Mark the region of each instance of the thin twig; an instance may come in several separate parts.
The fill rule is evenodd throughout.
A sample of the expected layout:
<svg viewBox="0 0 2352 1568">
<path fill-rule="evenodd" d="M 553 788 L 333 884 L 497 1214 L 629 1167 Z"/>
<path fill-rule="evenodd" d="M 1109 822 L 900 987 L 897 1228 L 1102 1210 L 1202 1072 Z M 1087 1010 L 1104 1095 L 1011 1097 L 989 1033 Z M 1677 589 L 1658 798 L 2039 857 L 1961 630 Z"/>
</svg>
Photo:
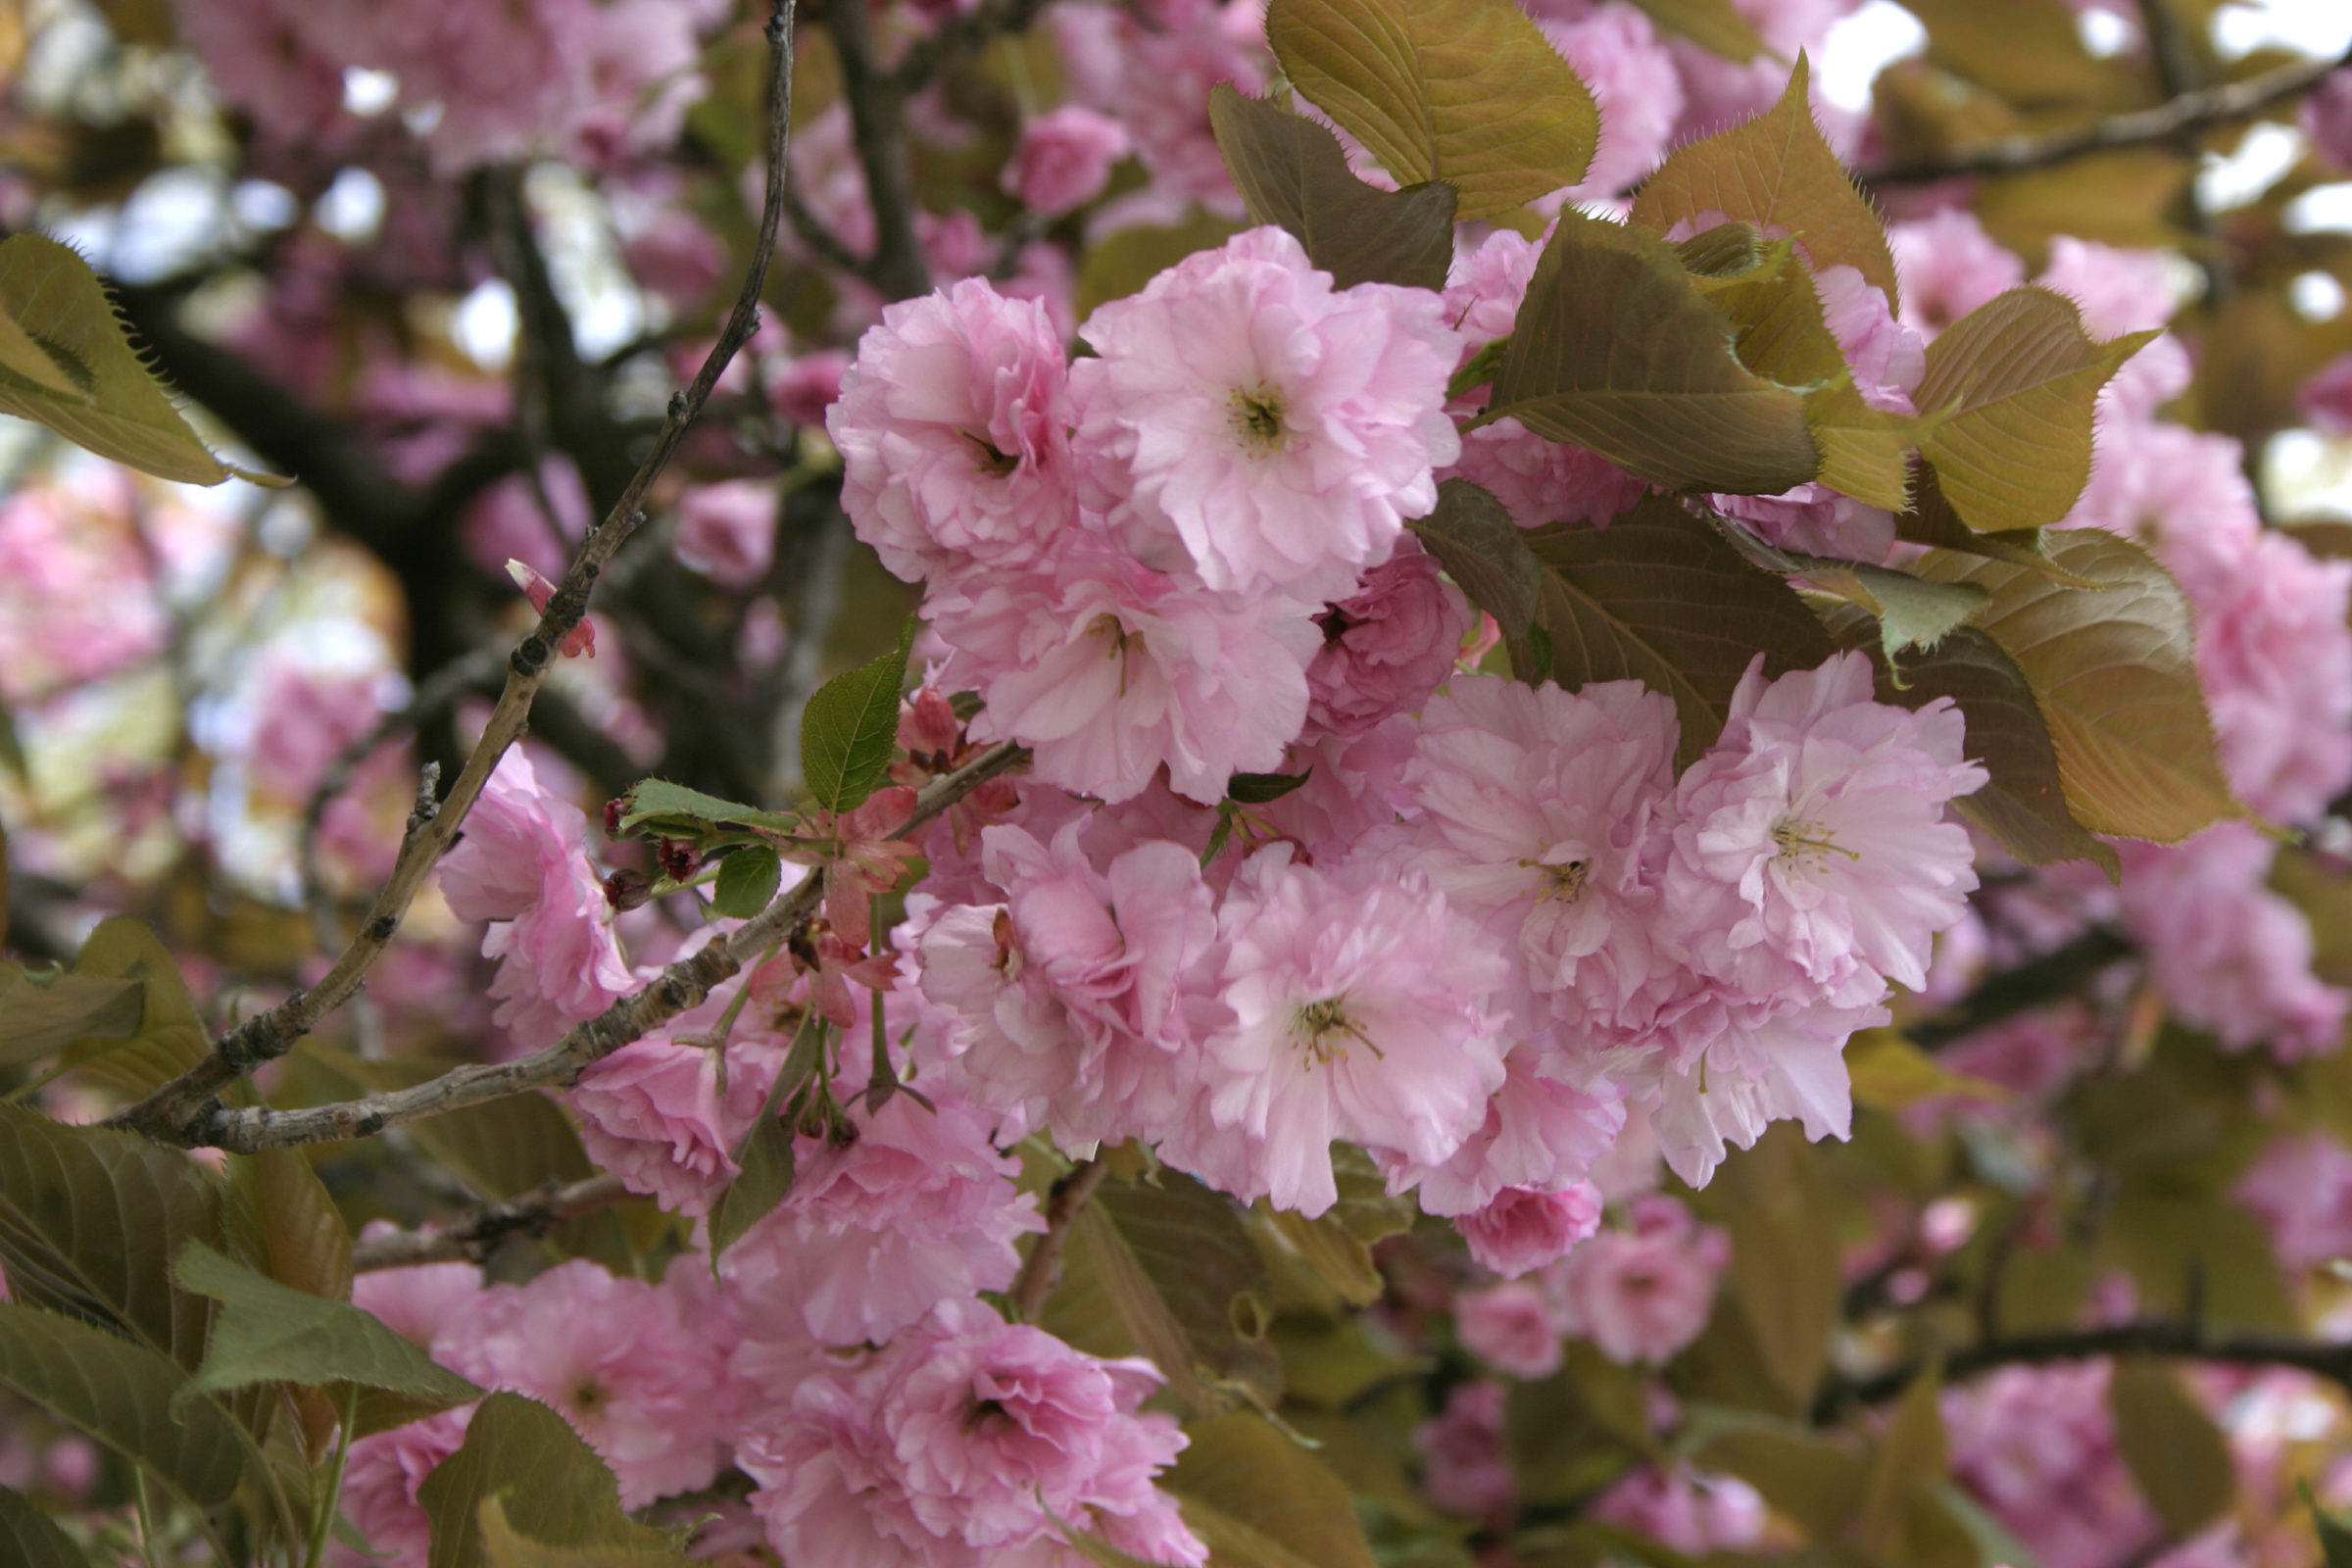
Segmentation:
<svg viewBox="0 0 2352 1568">
<path fill-rule="evenodd" d="M 2352 1344 L 2320 1342 L 2285 1336 L 2249 1334 L 2211 1334 L 2186 1323 L 2150 1321 L 2095 1329 L 2026 1335 L 1992 1341 L 1947 1352 L 1942 1358 L 1946 1378 L 1954 1383 L 2002 1366 L 2045 1364 L 2118 1355 L 2179 1356 L 2233 1365 L 2294 1367 L 2330 1380 L 2352 1392 Z M 1813 1412 L 1817 1425 L 1832 1419 L 1847 1406 L 1880 1403 L 1902 1395 L 1926 1363 L 1913 1361 L 1865 1378 L 1833 1380 L 1821 1393 Z"/>
<path fill-rule="evenodd" d="M 874 220 L 875 248 L 865 270 L 868 280 L 891 301 L 926 294 L 932 285 L 913 223 L 916 208 L 902 87 L 877 63 L 866 5 L 838 0 L 825 7 L 825 22 L 838 55 L 843 95 L 850 106 L 853 134 Z"/>
<path fill-rule="evenodd" d="M 239 1152 L 369 1137 L 389 1127 L 543 1087 L 570 1084 L 587 1066 L 702 1003 L 711 991 L 804 927 L 820 903 L 823 878 L 810 874 L 736 931 L 668 965 L 655 980 L 537 1053 L 501 1063 L 468 1064 L 411 1088 L 303 1109 L 227 1108 L 212 1101 L 195 1115 L 158 1125 L 150 1135 L 185 1147 L 217 1147 Z M 1026 759 L 1023 749 L 1002 742 L 925 786 L 901 832 L 937 816 L 988 780 Z"/>
<path fill-rule="evenodd" d="M 516 1235 L 543 1236 L 556 1225 L 626 1200 L 631 1195 L 618 1176 L 602 1174 L 565 1185 L 549 1182 L 531 1193 L 471 1207 L 439 1229 L 394 1232 L 355 1241 L 351 1264 L 356 1273 L 448 1261 L 482 1262 L 504 1243 Z"/>
<path fill-rule="evenodd" d="M 1955 176 L 2023 172 L 2051 167 L 2088 153 L 2166 143 L 2194 131 L 2257 115 L 2274 105 L 2308 89 L 2335 69 L 2352 64 L 2352 53 L 2343 57 L 2295 62 L 2240 81 L 2179 94 L 2154 108 L 2110 116 L 2055 132 L 2007 136 L 1940 156 L 1860 171 L 1858 176 L 1865 184 L 1918 184 Z"/>
<path fill-rule="evenodd" d="M 1099 1156 L 1084 1162 L 1054 1185 L 1045 1210 L 1049 1228 L 1038 1238 L 1008 1292 L 1008 1298 L 1022 1321 L 1032 1321 L 1057 1282 L 1060 1258 L 1072 1223 L 1108 1172 L 1107 1163 Z"/>
<path fill-rule="evenodd" d="M 724 327 L 689 388 L 673 394 L 653 447 L 609 514 L 590 531 L 533 631 L 511 653 L 506 684 L 481 737 L 432 821 L 417 823 L 404 839 L 394 868 L 353 940 L 318 984 L 300 991 L 220 1038 L 204 1060 L 114 1118 L 113 1123 L 160 1136 L 185 1136 L 215 1112 L 219 1091 L 277 1056 L 356 994 L 507 750 L 525 729 L 530 706 L 560 646 L 584 618 L 591 590 L 602 568 L 643 520 L 642 505 L 737 351 L 752 336 L 781 216 L 782 171 L 789 126 L 792 69 L 792 0 L 775 0 L 767 31 L 773 65 L 766 192 L 759 235 L 739 297 Z"/>
</svg>

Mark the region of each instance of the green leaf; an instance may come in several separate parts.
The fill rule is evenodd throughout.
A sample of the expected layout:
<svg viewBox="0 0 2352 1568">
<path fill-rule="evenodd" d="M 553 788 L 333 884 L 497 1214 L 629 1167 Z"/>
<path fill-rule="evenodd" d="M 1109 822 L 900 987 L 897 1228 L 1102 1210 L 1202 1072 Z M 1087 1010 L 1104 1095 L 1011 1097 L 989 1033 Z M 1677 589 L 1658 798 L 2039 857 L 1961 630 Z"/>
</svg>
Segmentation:
<svg viewBox="0 0 2352 1568">
<path fill-rule="evenodd" d="M 142 1000 L 141 1022 L 129 1037 L 85 1037 L 68 1048 L 60 1061 L 83 1076 L 134 1098 L 146 1095 L 204 1059 L 210 1049 L 210 1038 L 194 1002 L 171 953 L 145 924 L 129 917 L 118 916 L 103 920 L 88 937 L 76 958 L 74 974 L 91 980 L 127 979 L 140 983 Z"/>
<path fill-rule="evenodd" d="M 42 423 L 91 452 L 168 479 L 210 485 L 243 472 L 215 459 L 186 423 L 160 382 L 133 351 L 112 303 L 90 267 L 66 246 L 39 234 L 20 233 L 0 242 L 0 314 L 12 326 L 0 339 L 0 412 Z M 26 340 L 54 373 L 46 379 L 24 373 L 38 366 L 6 346 Z M 64 391 L 49 383 L 61 378 L 71 385 Z"/>
<path fill-rule="evenodd" d="M 1462 220 L 1493 218 L 1583 178 L 1597 141 L 1599 119 L 1591 93 L 1532 21 L 1508 0 L 1272 0 L 1266 19 L 1267 39 L 1290 81 L 1350 133 L 1403 186 L 1442 179 L 1459 191 Z"/>
<path fill-rule="evenodd" d="M 2046 530 L 2034 528 L 1997 532 L 1978 532 L 1963 522 L 1942 494 L 1933 469 L 1914 464 L 1909 501 L 1905 509 L 1896 509 L 1896 535 L 1905 542 L 1977 555 L 2036 570 L 2069 587 L 2095 587 L 2099 584 L 2064 571 L 2049 556 Z"/>
<path fill-rule="evenodd" d="M 0 983 L 0 1062 L 20 1065 L 36 1061 L 76 1041 L 123 1039 L 137 1033 L 143 1009 L 143 987 L 133 980 L 64 973 L 43 977 L 28 973 L 21 964 L 0 965 L 7 979 Z"/>
<path fill-rule="evenodd" d="M 757 1222 L 772 1211 L 788 1194 L 795 1176 L 794 1134 L 776 1114 L 772 1103 L 753 1124 L 731 1153 L 740 1173 L 724 1188 L 710 1207 L 710 1250 L 713 1262 Z"/>
<path fill-rule="evenodd" d="M 1881 652 L 1890 668 L 1896 657 L 1912 649 L 1932 650 L 1990 599 L 1989 592 L 1977 584 L 1929 581 L 1895 568 L 1815 556 L 1769 546 L 1738 526 L 1718 519 L 1719 530 L 1749 560 L 1784 576 L 1802 578 L 1816 589 L 1844 601 L 1877 621 Z"/>
<path fill-rule="evenodd" d="M 1311 775 L 1312 767 L 1298 774 L 1268 773 L 1236 773 L 1228 779 L 1227 799 L 1239 805 L 1266 805 L 1278 800 L 1303 786 Z"/>
<path fill-rule="evenodd" d="M 756 845 L 735 850 L 721 861 L 712 889 L 711 910 L 719 916 L 748 919 L 758 915 L 772 902 L 781 884 L 781 862 L 777 852 L 765 846 Z"/>
<path fill-rule="evenodd" d="M 1735 353 L 1740 365 L 1781 386 L 1822 393 L 1846 387 L 1851 377 L 1836 336 L 1830 332 L 1814 282 L 1788 240 L 1781 239 L 1762 248 L 1755 265 L 1720 277 L 1692 277 L 1700 294 L 1730 318 L 1736 328 Z M 1679 257 L 1708 238 L 1704 235 L 1676 249 Z M 1752 224 L 1724 225 L 1753 232 Z M 1808 408 L 1808 425 L 1815 421 L 1814 410 Z"/>
<path fill-rule="evenodd" d="M 1425 548 L 1477 607 L 1494 615 L 1505 638 L 1523 640 L 1538 612 L 1542 590 L 1542 569 L 1527 546 L 1525 535 L 1493 494 L 1466 479 L 1450 478 L 1440 482 L 1437 506 L 1428 515 L 1409 524 Z"/>
<path fill-rule="evenodd" d="M 2062 570 L 2102 586 L 2073 590 L 2029 567 L 1933 550 L 1912 568 L 1932 580 L 1976 582 L 1993 595 L 1975 624 L 2011 657 L 2030 688 L 2054 744 L 2065 799 L 2075 819 L 2088 831 L 2175 843 L 2238 810 L 2223 772 L 2194 666 L 2187 602 L 2172 579 L 2140 547 L 2095 527 L 2047 535 L 2052 558 Z"/>
<path fill-rule="evenodd" d="M 1729 0 L 1632 0 L 1660 30 L 1679 35 L 1730 61 L 1742 64 L 1768 51 L 1768 45 L 1751 22 Z"/>
<path fill-rule="evenodd" d="M 1234 1412 L 1195 1423 L 1187 1429 L 1188 1446 L 1159 1483 L 1177 1498 L 1188 1525 L 1209 1546 L 1216 1568 L 1375 1568 L 1375 1558 L 1358 1523 L 1346 1486 L 1298 1443 L 1255 1413 Z"/>
<path fill-rule="evenodd" d="M 21 1568 L 90 1568 L 90 1560 L 77 1544 L 37 1506 L 18 1492 L 0 1487 L 0 1555 Z"/>
<path fill-rule="evenodd" d="M 1171 1393 L 1199 1413 L 1222 1409 L 1227 1388 L 1269 1409 L 1281 1398 L 1281 1363 L 1265 1337 L 1268 1291 L 1266 1269 L 1231 1199 L 1170 1169 L 1136 1183 L 1106 1180 L 1071 1224 L 1062 1282 L 1040 1313 L 1041 1325 L 1082 1349 L 1101 1355 L 1145 1354 L 1167 1376 Z"/>
<path fill-rule="evenodd" d="M 1603 528 L 1555 524 L 1527 534 L 1528 545 L 1544 570 L 1542 612 L 1554 652 L 1553 678 L 1570 690 L 1594 681 L 1634 678 L 1674 699 L 1681 727 L 1681 760 L 1687 766 L 1719 735 L 1734 692 L 1752 660 L 1761 652 L 1767 675 L 1817 665 L 1837 651 L 1821 624 L 1787 584 L 1746 561 L 1714 530 L 1663 498 L 1649 497 Z"/>
<path fill-rule="evenodd" d="M 563 1417 L 541 1403 L 504 1391 L 486 1397 L 470 1418 L 465 1443 L 426 1478 L 417 1494 L 431 1524 L 430 1568 L 484 1568 L 489 1563 L 479 1520 L 484 1501 L 502 1499 L 504 1520 L 520 1536 L 551 1547 L 583 1550 L 661 1550 L 669 1544 L 661 1533 L 632 1521 L 622 1509 L 613 1474 Z"/>
<path fill-rule="evenodd" d="M 1857 1544 L 1875 1561 L 1901 1562 L 1916 1560 L 1909 1550 L 1911 1531 L 1925 1494 L 1949 1471 L 1948 1443 L 1937 1400 L 1942 1387 L 1940 1366 L 1933 1364 L 1913 1379 L 1871 1456 L 1856 1528 Z"/>
<path fill-rule="evenodd" d="M 330 1300 L 345 1301 L 351 1298 L 353 1242 L 348 1226 L 305 1153 L 293 1149 L 270 1149 L 248 1156 L 230 1155 L 231 1192 L 248 1192 L 270 1277 L 283 1284 Z"/>
<path fill-rule="evenodd" d="M 908 637 L 903 636 L 899 649 L 829 681 L 809 697 L 803 716 L 800 745 L 804 777 L 819 808 L 841 814 L 857 808 L 884 781 L 895 751 L 901 687 L 905 677 Z"/>
<path fill-rule="evenodd" d="M 1589 1344 L 1571 1342 L 1563 1348 L 1563 1365 L 1549 1378 L 1512 1383 L 1505 1407 L 1503 1437 L 1512 1471 L 1527 1501 L 1539 1504 L 1563 1502 L 1590 1494 L 1627 1469 L 1658 1454 L 1646 1408 L 1649 1388 L 1642 1370 L 1612 1364 Z"/>
<path fill-rule="evenodd" d="M 1211 90 L 1209 112 L 1220 152 L 1253 221 L 1279 225 L 1298 239 L 1315 267 L 1332 273 L 1338 289 L 1368 281 L 1439 290 L 1445 288 L 1454 247 L 1453 220 L 1456 197 L 1452 187 L 1432 181 L 1392 193 L 1355 178 L 1335 136 L 1321 124 L 1221 84 Z"/>
<path fill-rule="evenodd" d="M 1890 309 L 1899 305 L 1897 277 L 1885 230 L 1868 202 L 1856 189 L 1812 118 L 1807 61 L 1800 53 L 1781 101 L 1768 113 L 1678 149 L 1641 186 L 1630 213 L 1632 222 L 1661 233 L 1679 221 L 1697 220 L 1709 214 L 1752 222 L 1769 233 L 1788 233 L 1803 242 L 1816 270 L 1850 264 L 1886 295 Z"/>
<path fill-rule="evenodd" d="M 173 1397 L 175 1410 L 207 1396 L 268 1383 L 284 1383 L 306 1388 L 362 1390 L 355 1435 L 384 1430 L 478 1398 L 483 1391 L 437 1364 L 415 1346 L 364 1309 L 284 1285 L 230 1260 L 200 1242 L 190 1242 L 179 1253 L 172 1274 L 181 1287 L 222 1301 L 205 1357 L 194 1379 Z"/>
<path fill-rule="evenodd" d="M 1816 1153 L 1795 1124 L 1785 1122 L 1771 1126 L 1752 1149 L 1732 1153 L 1705 1192 L 1706 1205 L 1731 1234 L 1734 1250 L 1728 1286 L 1743 1309 L 1763 1363 L 1779 1386 L 1794 1397 L 1809 1398 L 1827 1362 L 1832 1334 L 1839 1321 L 1843 1291 L 1838 1240 L 1831 1219 L 1828 1192 Z"/>
<path fill-rule="evenodd" d="M 1845 383 L 1823 390 L 1809 400 L 1808 421 L 1823 463 L 1817 480 L 1826 486 L 1873 506 L 1899 513 L 1911 505 L 1911 455 L 1935 421 L 1870 407 L 1850 383 L 1850 374 Z"/>
<path fill-rule="evenodd" d="M 2342 1516 L 2322 1508 L 2306 1480 L 2298 1480 L 2299 1494 L 2311 1513 L 2315 1531 L 2322 1549 L 2325 1568 L 2352 1568 L 2352 1525 Z"/>
<path fill-rule="evenodd" d="M 1754 1488 L 1777 1511 L 1791 1519 L 1814 1544 L 1829 1541 L 1841 1532 L 1860 1504 L 1869 1474 L 1864 1461 L 1830 1438 L 1788 1424 L 1758 1418 L 1741 1418 L 1692 1448 L 1693 1462 L 1737 1477 Z"/>
<path fill-rule="evenodd" d="M 249 1439 L 217 1403 L 202 1398 L 175 1410 L 172 1398 L 186 1384 L 186 1375 L 167 1358 L 108 1331 L 23 1304 L 0 1301 L 0 1385 L 140 1465 L 201 1512 L 230 1501 L 251 1464 L 260 1463 Z"/>
<path fill-rule="evenodd" d="M 1168 226 L 1139 224 L 1123 227 L 1087 247 L 1080 264 L 1074 311 L 1082 321 L 1100 305 L 1136 293 L 1166 269 L 1197 252 L 1217 247 L 1245 225 L 1196 209 L 1183 222 Z"/>
<path fill-rule="evenodd" d="M 2175 1537 L 2189 1537 L 2230 1510 L 2235 1498 L 2235 1473 L 2229 1440 L 2168 1366 L 2144 1360 L 2127 1359 L 2114 1364 L 2109 1387 L 2109 1405 L 2115 1421 L 2118 1448 L 2144 1495 Z"/>
<path fill-rule="evenodd" d="M 509 1522 L 502 1496 L 484 1496 L 476 1513 L 484 1558 L 490 1568 L 689 1568 L 690 1560 L 669 1544 L 608 1545 L 599 1547 L 556 1546 L 523 1536 Z"/>
<path fill-rule="evenodd" d="M 624 834 L 646 833 L 702 844 L 739 834 L 740 830 L 754 828 L 789 834 L 800 829 L 799 819 L 790 813 L 771 811 L 729 801 L 660 779 L 643 779 L 619 799 L 619 826 Z"/>
<path fill-rule="evenodd" d="M 172 1249 L 190 1238 L 218 1242 L 220 1237 L 220 1197 L 213 1181 L 181 1153 L 129 1133 L 65 1126 L 20 1106 L 0 1104 L 0 1262 L 15 1299 L 116 1328 L 184 1367 L 193 1368 L 202 1357 L 213 1307 L 203 1297 L 175 1289 L 167 1272 Z"/>
<path fill-rule="evenodd" d="M 1942 331 L 1928 348 L 1926 374 L 1913 396 L 1916 407 L 1938 419 L 1920 449 L 1933 464 L 1943 494 L 1966 524 L 1981 531 L 2016 530 L 2056 523 L 2073 508 L 2090 474 L 2093 408 L 2098 392 L 2126 359 L 2157 334 L 2152 330 L 2098 344 L 2084 333 L 2075 304 L 2048 289 L 2022 286 L 1998 296 Z"/>
<path fill-rule="evenodd" d="M 1751 372 L 1732 351 L 1737 330 L 1729 315 L 1701 293 L 1672 246 L 1643 230 L 1589 218 L 1568 208 L 1539 262 L 1494 383 L 1486 418 L 1512 416 L 1541 435 L 1585 446 L 1643 478 L 1667 488 L 1774 495 L 1814 478 L 1819 466 L 1802 393 Z"/>
<path fill-rule="evenodd" d="M 1986 1080 L 1955 1072 L 1890 1028 L 1860 1030 L 1848 1040 L 1844 1053 L 1854 1102 L 1871 1108 L 1894 1112 L 1926 1100 L 1954 1097 L 2000 1102 L 2011 1098 L 2011 1090 Z"/>
</svg>

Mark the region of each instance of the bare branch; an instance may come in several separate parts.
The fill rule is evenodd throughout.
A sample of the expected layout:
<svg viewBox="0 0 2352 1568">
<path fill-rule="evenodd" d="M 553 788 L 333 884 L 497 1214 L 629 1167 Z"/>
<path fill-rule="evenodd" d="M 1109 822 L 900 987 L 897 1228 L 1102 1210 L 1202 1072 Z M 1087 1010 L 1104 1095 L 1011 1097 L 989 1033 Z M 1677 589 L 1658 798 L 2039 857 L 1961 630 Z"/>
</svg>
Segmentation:
<svg viewBox="0 0 2352 1568">
<path fill-rule="evenodd" d="M 2292 63 L 2240 81 L 2179 94 L 2151 109 L 2110 116 L 2052 133 L 2011 135 L 1943 156 L 1859 171 L 1858 177 L 1866 184 L 1917 184 L 1957 176 L 2022 172 L 2052 167 L 2087 153 L 2166 143 L 2207 127 L 2250 118 L 2310 88 L 2331 72 L 2352 62 L 2352 55 Z"/>
<path fill-rule="evenodd" d="M 543 1236 L 556 1225 L 626 1200 L 631 1195 L 617 1175 L 602 1174 L 566 1185 L 550 1182 L 527 1195 L 473 1206 L 440 1229 L 397 1232 L 355 1241 L 351 1264 L 356 1273 L 450 1261 L 482 1262 L 507 1241 L 518 1235 Z"/>
<path fill-rule="evenodd" d="M 863 270 L 867 279 L 891 301 L 927 294 L 932 283 L 914 228 L 915 200 L 904 107 L 905 92 L 895 77 L 881 70 L 875 57 L 866 6 L 842 0 L 825 6 L 825 22 L 839 56 L 843 94 L 849 103 L 855 141 L 874 219 L 876 249 Z"/>
<path fill-rule="evenodd" d="M 2188 1323 L 2145 1321 L 2095 1329 L 2017 1336 L 1948 1351 L 1942 1358 L 1946 1379 L 1954 1383 L 2006 1365 L 2037 1365 L 2116 1355 L 2180 1356 L 2231 1365 L 2294 1367 L 2324 1377 L 2352 1392 L 2352 1344 L 2326 1343 L 2277 1335 L 2210 1333 Z M 1907 1363 L 1862 1379 L 1832 1381 L 1815 1403 L 1816 1424 L 1835 1418 L 1847 1405 L 1879 1403 L 1899 1396 L 1921 1371 L 1923 1363 Z"/>
<path fill-rule="evenodd" d="M 1058 1280 L 1060 1257 L 1066 1244 L 1069 1228 L 1108 1172 L 1108 1164 L 1099 1156 L 1083 1163 L 1054 1184 L 1046 1205 L 1047 1231 L 1038 1238 L 1008 1292 L 1008 1298 L 1022 1321 L 1032 1321 Z"/>
<path fill-rule="evenodd" d="M 781 216 L 784 157 L 790 115 L 793 0 L 776 0 L 767 30 L 772 59 L 767 183 L 759 234 L 743 286 L 728 319 L 689 388 L 673 396 L 653 447 L 610 514 L 588 534 L 534 629 L 510 655 L 508 680 L 481 737 L 432 820 L 413 823 L 390 874 L 352 942 L 316 986 L 303 989 L 220 1038 L 205 1060 L 112 1119 L 114 1123 L 181 1142 L 212 1113 L 219 1091 L 278 1055 L 356 994 L 510 745 L 523 733 L 531 705 L 557 651 L 585 615 L 592 587 L 604 566 L 643 520 L 642 505 L 734 356 L 758 326 L 759 305 Z"/>
<path fill-rule="evenodd" d="M 420 1085 L 352 1101 L 294 1110 L 222 1106 L 213 1100 L 192 1116 L 155 1126 L 150 1136 L 187 1147 L 219 1147 L 238 1152 L 368 1137 L 389 1126 L 432 1116 L 541 1087 L 569 1084 L 590 1064 L 702 1003 L 712 991 L 802 927 L 818 906 L 823 879 L 812 874 L 779 896 L 763 912 L 730 934 L 668 965 L 657 979 L 541 1051 L 507 1062 L 465 1065 Z M 1000 743 L 925 786 L 902 830 L 930 820 L 1028 755 L 1012 743 Z"/>
</svg>

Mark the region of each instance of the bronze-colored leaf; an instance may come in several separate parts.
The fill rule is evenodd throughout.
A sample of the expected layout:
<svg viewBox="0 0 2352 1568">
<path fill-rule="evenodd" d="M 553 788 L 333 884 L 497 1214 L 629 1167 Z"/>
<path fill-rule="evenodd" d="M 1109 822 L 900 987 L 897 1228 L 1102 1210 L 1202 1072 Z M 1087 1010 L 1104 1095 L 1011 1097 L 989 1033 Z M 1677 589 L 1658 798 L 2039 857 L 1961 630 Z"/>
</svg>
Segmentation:
<svg viewBox="0 0 2352 1568">
<path fill-rule="evenodd" d="M 1209 111 L 1221 154 L 1252 220 L 1279 225 L 1298 239 L 1315 267 L 1332 273 L 1337 288 L 1372 281 L 1435 290 L 1444 290 L 1452 259 L 1455 192 L 1443 182 L 1428 182 L 1392 193 L 1355 178 L 1336 138 L 1324 125 L 1220 84 L 1211 91 Z"/>
</svg>

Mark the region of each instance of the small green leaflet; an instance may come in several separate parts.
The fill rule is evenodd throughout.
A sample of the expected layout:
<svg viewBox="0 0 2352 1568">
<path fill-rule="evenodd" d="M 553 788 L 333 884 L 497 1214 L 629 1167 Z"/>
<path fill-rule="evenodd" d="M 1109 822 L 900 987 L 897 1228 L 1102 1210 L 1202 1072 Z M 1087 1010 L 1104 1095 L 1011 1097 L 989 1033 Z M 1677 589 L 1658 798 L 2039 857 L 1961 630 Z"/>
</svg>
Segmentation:
<svg viewBox="0 0 2352 1568">
<path fill-rule="evenodd" d="M 800 743 L 803 775 L 819 808 L 839 814 L 857 808 L 885 780 L 895 751 L 900 695 L 913 632 L 912 620 L 904 628 L 898 650 L 830 680 L 810 697 L 804 713 Z"/>
</svg>

